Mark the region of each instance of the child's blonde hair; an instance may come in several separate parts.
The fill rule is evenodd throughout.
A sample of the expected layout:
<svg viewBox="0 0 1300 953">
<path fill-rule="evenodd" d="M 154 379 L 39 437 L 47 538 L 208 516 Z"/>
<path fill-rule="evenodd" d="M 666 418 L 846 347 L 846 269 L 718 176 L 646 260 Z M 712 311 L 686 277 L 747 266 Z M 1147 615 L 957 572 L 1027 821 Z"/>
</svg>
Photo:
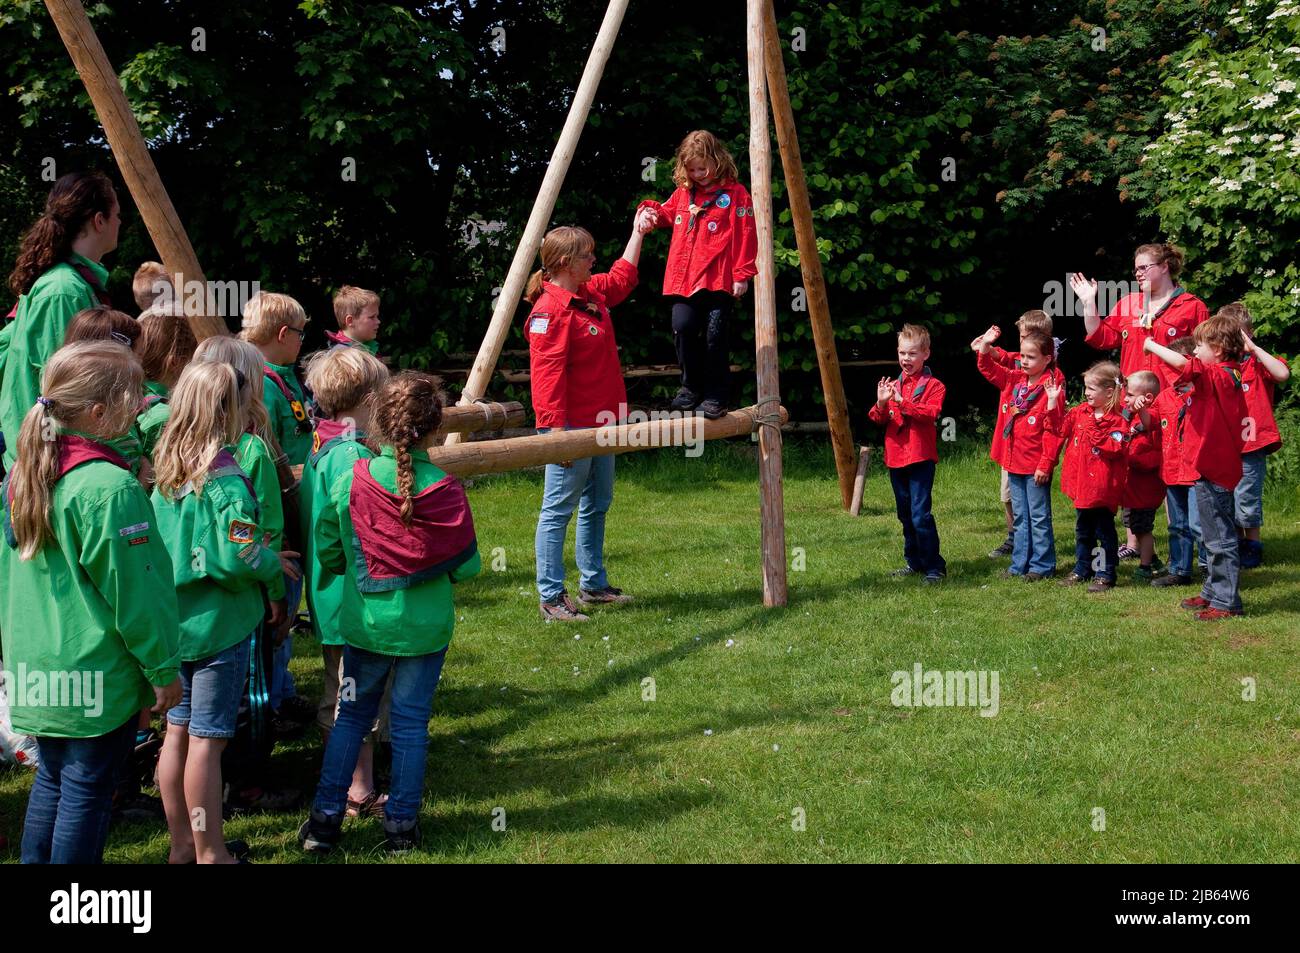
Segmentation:
<svg viewBox="0 0 1300 953">
<path fill-rule="evenodd" d="M 345 318 L 349 315 L 358 316 L 371 304 L 377 305 L 381 302 L 378 294 L 373 291 L 349 285 L 345 285 L 338 290 L 333 298 L 333 310 L 339 329 L 345 329 Z"/>
<path fill-rule="evenodd" d="M 1030 331 L 1041 331 L 1050 336 L 1053 331 L 1053 320 L 1046 312 L 1040 309 L 1032 309 L 1022 314 L 1016 321 L 1016 326 L 1021 336 Z"/>
<path fill-rule="evenodd" d="M 248 431 L 261 438 L 267 445 L 276 461 L 287 457 L 273 434 L 268 413 L 263 398 L 265 379 L 263 371 L 264 359 L 261 353 L 252 343 L 227 335 L 217 335 L 206 338 L 196 349 L 193 359 L 195 363 L 216 363 L 229 365 L 244 375 L 248 382 L 250 397 L 245 426 Z"/>
<path fill-rule="evenodd" d="M 687 171 L 687 165 L 693 161 L 701 161 L 708 165 L 716 182 L 724 184 L 738 180 L 738 170 L 734 159 L 719 139 L 710 132 L 703 130 L 695 130 L 685 136 L 676 150 L 676 159 L 673 174 L 674 183 L 681 188 L 690 188 L 692 184 Z"/>
<path fill-rule="evenodd" d="M 922 326 L 907 323 L 902 326 L 898 333 L 897 337 L 899 344 L 907 341 L 915 344 L 924 349 L 929 350 L 930 346 L 930 338 L 928 330 Z"/>
<path fill-rule="evenodd" d="M 284 294 L 267 292 L 260 292 L 249 299 L 244 309 L 241 335 L 243 339 L 256 345 L 267 344 L 276 339 L 281 328 L 305 326 L 309 321 L 304 309 L 293 297 Z"/>
<path fill-rule="evenodd" d="M 440 377 L 407 370 L 390 378 L 375 401 L 370 430 L 376 442 L 395 449 L 398 494 L 404 498 L 399 516 L 408 529 L 413 519 L 413 487 L 414 469 L 409 450 L 441 426 L 444 399 Z"/>
<path fill-rule="evenodd" d="M 225 363 L 194 362 L 185 369 L 169 397 L 170 415 L 154 452 L 153 461 L 158 492 L 170 500 L 188 483 L 199 496 L 205 486 L 212 463 L 223 448 L 237 444 L 244 427 L 250 395 L 249 379 L 233 367 Z"/>
<path fill-rule="evenodd" d="M 1085 382 L 1090 380 L 1101 387 L 1110 389 L 1111 394 L 1104 408 L 1108 411 L 1114 411 L 1122 404 L 1125 392 L 1124 381 L 1119 367 L 1114 362 L 1108 361 L 1095 362 L 1083 375 Z"/>
<path fill-rule="evenodd" d="M 1136 387 L 1140 393 L 1157 394 L 1161 391 L 1160 379 L 1155 373 L 1149 370 L 1138 370 L 1128 377 L 1127 384 L 1131 387 Z"/>
<path fill-rule="evenodd" d="M 314 396 L 318 410 L 332 418 L 343 411 L 357 408 L 374 397 L 375 393 L 389 378 L 388 368 L 378 359 L 362 348 L 350 347 L 329 349 L 312 354 L 306 362 L 304 378 L 307 386 Z"/>
<path fill-rule="evenodd" d="M 540 250 L 542 267 L 531 275 L 523 298 L 530 303 L 534 303 L 540 298 L 542 291 L 542 282 L 567 266 L 575 259 L 592 254 L 595 247 L 594 237 L 586 229 L 575 226 L 560 226 L 549 231 L 543 239 Z"/>
<path fill-rule="evenodd" d="M 134 299 L 141 311 L 148 311 L 159 299 L 169 296 L 173 302 L 177 296 L 169 274 L 163 264 L 155 261 L 146 261 L 140 265 L 133 276 L 132 289 Z"/>
<path fill-rule="evenodd" d="M 115 342 L 102 340 L 74 343 L 56 351 L 43 368 L 40 399 L 24 416 L 17 440 L 17 459 L 10 474 L 11 524 L 21 560 L 31 559 L 54 534 L 49 518 L 54 485 L 58 478 L 59 445 L 49 431 L 51 427 L 67 429 L 70 423 L 98 403 L 106 407 L 102 436 L 110 440 L 125 433 L 135 418 L 140 403 L 144 378 L 141 366 L 129 348 Z"/>
</svg>

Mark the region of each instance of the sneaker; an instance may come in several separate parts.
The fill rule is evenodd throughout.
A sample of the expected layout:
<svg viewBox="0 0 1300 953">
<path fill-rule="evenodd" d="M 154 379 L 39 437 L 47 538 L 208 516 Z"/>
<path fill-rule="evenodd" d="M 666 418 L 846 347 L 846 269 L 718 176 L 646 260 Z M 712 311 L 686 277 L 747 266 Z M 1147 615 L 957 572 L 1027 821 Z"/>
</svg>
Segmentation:
<svg viewBox="0 0 1300 953">
<path fill-rule="evenodd" d="M 1134 579 L 1140 581 L 1149 581 L 1154 579 L 1157 575 L 1154 565 L 1140 565 L 1133 571 Z"/>
<path fill-rule="evenodd" d="M 916 574 L 916 570 L 907 566 L 889 572 L 889 577 L 904 577 Z"/>
<path fill-rule="evenodd" d="M 567 592 L 562 592 L 558 598 L 551 602 L 544 601 L 539 604 L 541 615 L 544 621 L 579 622 L 588 621 L 590 617 L 580 611 Z"/>
<path fill-rule="evenodd" d="M 1185 609 L 1192 610 L 1202 610 L 1210 608 L 1210 602 L 1198 595 L 1181 601 L 1180 606 Z"/>
<path fill-rule="evenodd" d="M 1184 586 L 1193 584 L 1190 576 L 1178 574 L 1169 574 L 1151 580 L 1150 585 L 1154 587 L 1161 587 Z"/>
<path fill-rule="evenodd" d="M 313 853 L 327 853 L 338 844 L 341 835 L 343 815 L 339 814 L 325 814 L 313 809 L 308 819 L 303 822 L 298 831 L 298 841 L 303 850 Z"/>
<path fill-rule="evenodd" d="M 386 843 L 386 849 L 391 853 L 403 853 L 408 852 L 419 847 L 422 841 L 422 835 L 418 819 L 405 822 L 391 822 L 386 820 L 384 824 Z"/>
<path fill-rule="evenodd" d="M 1115 588 L 1116 582 L 1110 579 L 1097 578 L 1087 587 L 1086 591 L 1093 594 L 1107 592 Z"/>
<path fill-rule="evenodd" d="M 1263 564 L 1263 547 L 1262 542 L 1242 538 L 1240 542 L 1240 569 L 1247 569 L 1257 568 Z"/>
<path fill-rule="evenodd" d="M 1153 556 L 1153 558 L 1151 566 L 1154 576 L 1159 576 L 1165 574 L 1168 570 L 1168 566 L 1157 556 Z"/>
<path fill-rule="evenodd" d="M 1073 571 L 1058 581 L 1058 585 L 1065 586 L 1074 586 L 1088 581 L 1088 577 L 1084 576 Z"/>
<path fill-rule="evenodd" d="M 692 391 L 682 386 L 670 404 L 670 409 L 680 411 L 689 411 L 694 410 L 700 401 L 699 397 Z"/>
<path fill-rule="evenodd" d="M 1139 554 L 1138 550 L 1128 546 L 1124 546 L 1119 549 L 1117 555 L 1120 560 L 1124 560 L 1138 558 L 1140 554 Z"/>
<path fill-rule="evenodd" d="M 633 597 L 624 593 L 621 589 L 607 585 L 604 589 L 598 590 L 579 589 L 579 601 L 585 605 L 604 604 L 626 604 L 633 601 Z"/>
<path fill-rule="evenodd" d="M 922 581 L 925 584 L 937 584 L 943 582 L 946 578 L 946 573 L 942 573 L 932 572 L 925 575 Z"/>
<path fill-rule="evenodd" d="M 714 398 L 707 398 L 698 405 L 699 412 L 707 419 L 714 420 L 725 416 L 727 412 L 722 402 Z"/>
<path fill-rule="evenodd" d="M 1050 577 L 1053 573 L 1041 573 L 1032 571 L 1025 574 L 1023 578 L 1028 583 L 1036 582 L 1044 580 Z"/>
<path fill-rule="evenodd" d="M 988 558 L 1003 558 L 1011 555 L 1013 551 L 1013 538 L 1009 535 L 999 546 L 988 553 Z"/>
<path fill-rule="evenodd" d="M 1215 621 L 1244 615 L 1244 610 L 1223 610 L 1211 607 L 1202 610 L 1195 613 L 1195 619 L 1199 621 Z"/>
</svg>

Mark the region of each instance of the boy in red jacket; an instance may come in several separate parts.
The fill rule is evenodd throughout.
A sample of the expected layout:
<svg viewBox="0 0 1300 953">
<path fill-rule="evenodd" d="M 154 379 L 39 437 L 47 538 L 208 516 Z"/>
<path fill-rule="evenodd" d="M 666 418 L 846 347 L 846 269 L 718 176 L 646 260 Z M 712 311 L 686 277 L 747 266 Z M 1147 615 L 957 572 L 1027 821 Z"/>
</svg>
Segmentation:
<svg viewBox="0 0 1300 953">
<path fill-rule="evenodd" d="M 1060 582 L 1067 587 L 1091 580 L 1088 593 L 1109 592 L 1116 583 L 1118 560 L 1118 538 L 1114 519 L 1127 477 L 1126 445 L 1128 425 L 1120 413 L 1124 396 L 1123 382 L 1118 366 L 1111 362 L 1097 362 L 1084 373 L 1085 401 L 1065 413 L 1060 405 L 1065 389 L 1051 382 L 1045 385 L 1048 401 L 1048 430 L 1059 437 L 1065 454 L 1062 469 L 1062 491 L 1076 507 L 1076 563 L 1073 571 Z"/>
<path fill-rule="evenodd" d="M 1247 407 L 1248 418 L 1243 456 L 1243 476 L 1234 493 L 1235 513 L 1241 550 L 1241 568 L 1257 568 L 1263 562 L 1263 546 L 1260 538 L 1263 519 L 1263 492 L 1267 456 L 1281 448 L 1281 438 L 1273 410 L 1275 384 L 1286 382 L 1291 374 L 1285 360 L 1273 356 L 1252 341 L 1253 323 L 1248 310 L 1242 302 L 1234 302 L 1218 312 L 1238 320 L 1244 335 L 1245 352 L 1241 362 L 1241 384 Z"/>
<path fill-rule="evenodd" d="M 989 457 L 999 464 L 1006 475 L 1012 507 L 1012 564 L 1002 575 L 1006 577 L 1023 577 L 1027 582 L 1039 581 L 1056 573 L 1056 558 L 1051 509 L 1051 483 L 1059 441 L 1047 431 L 1046 383 L 1061 384 L 1061 375 L 1055 364 L 1055 343 L 1049 334 L 1035 330 L 1022 331 L 1014 369 L 1004 365 L 992 344 L 1001 331 L 993 326 L 974 342 L 978 355 L 977 362 L 980 372 L 1001 391 L 999 410 Z"/>
<path fill-rule="evenodd" d="M 1155 555 L 1154 525 L 1155 515 L 1166 495 L 1166 487 L 1161 478 L 1163 438 L 1159 430 L 1159 417 L 1154 417 L 1150 409 L 1160 391 L 1160 380 L 1152 371 L 1140 370 L 1128 377 L 1126 405 L 1121 414 L 1129 424 L 1129 438 L 1127 447 L 1128 475 L 1121 501 L 1124 524 L 1135 537 L 1141 563 L 1134 573 L 1135 580 L 1149 582 L 1164 572 L 1165 566 Z"/>
<path fill-rule="evenodd" d="M 1199 596 L 1183 600 L 1182 607 L 1196 610 L 1197 620 L 1210 621 L 1245 614 L 1239 594 L 1240 557 L 1234 514 L 1234 491 L 1242 476 L 1243 426 L 1248 417 L 1238 364 L 1245 346 L 1240 324 L 1232 317 L 1217 314 L 1194 329 L 1195 351 L 1189 359 L 1149 338 L 1142 345 L 1179 373 L 1176 383 L 1192 382 L 1191 397 L 1184 416 L 1183 443 L 1188 462 L 1197 471 L 1196 502 L 1210 571 Z"/>
<path fill-rule="evenodd" d="M 1161 442 L 1161 480 L 1166 486 L 1166 512 L 1169 530 L 1169 573 L 1152 580 L 1153 587 L 1190 585 L 1193 560 L 1199 546 L 1200 529 L 1195 500 L 1196 471 L 1187 461 L 1183 443 L 1186 413 L 1191 398 L 1192 384 L 1188 382 L 1162 388 L 1151 405 L 1150 414 L 1154 419 L 1153 428 L 1159 426 Z M 1174 339 L 1169 349 L 1189 357 L 1195 348 L 1194 338 L 1187 336 Z"/>
<path fill-rule="evenodd" d="M 906 566 L 892 572 L 893 577 L 923 573 L 925 583 L 939 583 L 946 575 L 946 564 L 940 553 L 940 542 L 931 508 L 931 495 L 937 459 L 936 421 L 941 411 L 945 389 L 925 364 L 930 354 L 929 332 L 921 326 L 905 324 L 898 334 L 898 356 L 902 373 L 898 379 L 882 378 L 878 384 L 877 401 L 867 415 L 871 420 L 885 426 L 885 460 L 896 502 L 897 515 L 903 527 Z"/>
<path fill-rule="evenodd" d="M 688 133 L 677 149 L 673 178 L 677 188 L 665 203 L 645 199 L 637 210 L 652 209 L 654 228 L 673 228 L 662 293 L 672 301 L 672 325 L 679 364 L 682 372 L 681 387 L 671 405 L 674 410 L 689 411 L 697 408 L 709 420 L 724 416 L 729 390 L 729 363 L 728 325 L 735 300 L 745 295 L 756 272 L 757 241 L 751 196 L 739 181 L 736 163 L 722 143 L 710 132 L 699 130 Z"/>
</svg>

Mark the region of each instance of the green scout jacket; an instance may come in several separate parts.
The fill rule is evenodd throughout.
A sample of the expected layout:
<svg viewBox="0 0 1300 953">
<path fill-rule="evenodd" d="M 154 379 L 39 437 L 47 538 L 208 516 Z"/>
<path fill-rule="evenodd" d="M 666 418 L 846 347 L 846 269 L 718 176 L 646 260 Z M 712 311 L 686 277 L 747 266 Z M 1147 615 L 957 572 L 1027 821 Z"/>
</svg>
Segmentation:
<svg viewBox="0 0 1300 953">
<path fill-rule="evenodd" d="M 272 431 L 293 466 L 304 464 L 311 450 L 312 434 L 310 419 L 311 404 L 297 378 L 293 367 L 265 363 L 266 368 L 276 373 L 284 382 L 301 408 L 302 420 L 298 418 L 290 401 L 269 374 L 264 379 L 263 397 L 270 419 Z"/>
<path fill-rule="evenodd" d="M 353 526 L 348 508 L 354 476 L 350 467 L 337 477 L 330 490 L 330 505 L 321 507 L 314 525 L 314 545 L 321 565 L 337 574 L 345 574 L 347 581 L 339 615 L 339 624 L 347 644 L 376 653 L 395 656 L 416 656 L 438 652 L 450 644 L 455 618 L 451 583 L 466 580 L 482 570 L 479 553 L 453 571 L 404 588 L 362 593 L 357 584 Z M 389 493 L 397 493 L 396 463 L 393 449 L 387 446 L 370 465 L 370 476 Z M 418 493 L 445 478 L 446 473 L 418 454 L 414 454 L 413 493 Z"/>
<path fill-rule="evenodd" d="M 278 555 L 262 543 L 263 530 L 259 523 L 259 508 L 244 474 L 230 456 L 228 464 L 219 466 L 210 473 L 200 496 L 186 485 L 173 501 L 166 498 L 155 488 L 152 498 L 160 531 L 173 560 L 180 615 L 180 657 L 189 662 L 217 654 L 248 637 L 264 618 L 262 585 L 272 592 L 277 584 L 283 597 L 282 569 Z"/>
<path fill-rule="evenodd" d="M 162 541 L 148 497 L 130 472 L 104 460 L 90 460 L 69 471 L 54 486 L 50 516 L 54 537 L 29 561 L 21 561 L 17 549 L 0 543 L 0 627 L 5 671 L 12 673 L 7 690 L 14 730 L 39 736 L 77 738 L 98 736 L 116 729 L 156 701 L 151 686 L 167 686 L 179 672 L 177 596 L 170 557 Z M 72 705 L 50 704 L 59 700 L 80 702 Z"/>
<path fill-rule="evenodd" d="M 167 388 L 159 382 L 147 381 L 144 386 L 145 399 L 148 405 L 137 417 L 136 428 L 140 441 L 142 454 L 152 459 L 153 453 L 170 413 Z"/>
<path fill-rule="evenodd" d="M 284 513 L 280 484 L 271 451 L 261 437 L 251 433 L 244 433 L 234 453 L 236 461 L 252 483 L 261 514 L 260 527 L 263 533 L 270 533 L 270 546 L 277 554 L 283 547 Z M 283 582 L 278 586 L 268 590 L 268 596 L 273 600 L 283 598 L 285 594 Z"/>
<path fill-rule="evenodd" d="M 60 263 L 41 275 L 20 301 L 10 336 L 3 377 L 0 383 L 0 431 L 6 435 L 7 446 L 3 458 L 4 468 L 10 469 L 16 456 L 17 439 L 23 418 L 35 403 L 39 393 L 41 376 L 45 363 L 61 345 L 75 313 L 98 304 L 90 286 L 69 263 Z M 88 268 L 103 287 L 107 283 L 108 272 L 102 265 L 74 254 L 72 260 Z"/>
</svg>

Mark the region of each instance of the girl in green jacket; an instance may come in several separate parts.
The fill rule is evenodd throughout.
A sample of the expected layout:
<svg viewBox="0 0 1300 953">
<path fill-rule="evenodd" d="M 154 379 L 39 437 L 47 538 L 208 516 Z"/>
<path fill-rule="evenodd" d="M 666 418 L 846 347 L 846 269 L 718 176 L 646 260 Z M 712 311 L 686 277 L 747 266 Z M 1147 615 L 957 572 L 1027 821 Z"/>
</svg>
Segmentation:
<svg viewBox="0 0 1300 953">
<path fill-rule="evenodd" d="M 454 625 L 452 584 L 477 574 L 481 567 L 470 509 L 461 484 L 428 461 L 426 451 L 436 438 L 442 415 L 440 380 L 427 374 L 405 372 L 391 379 L 374 399 L 369 432 L 381 449 L 378 458 L 360 459 L 335 480 L 313 529 L 314 550 L 324 568 L 347 579 L 338 618 L 344 638 L 344 679 L 353 691 L 342 692 L 338 715 L 327 744 L 313 810 L 298 832 L 300 843 L 308 851 L 328 851 L 338 842 L 350 782 L 364 735 L 371 729 L 387 679 L 392 678 L 391 725 L 393 771 L 383 822 L 390 852 L 417 847 L 431 704 Z"/>
<path fill-rule="evenodd" d="M 168 716 L 168 727 L 159 764 L 159 783 L 172 840 L 170 863 L 239 863 L 222 839 L 221 752 L 235 732 L 239 702 L 247 675 L 250 635 L 264 620 L 263 587 L 282 585 L 281 558 L 265 544 L 259 508 L 247 476 L 234 460 L 233 449 L 243 431 L 251 394 L 247 377 L 225 364 L 193 363 L 182 374 L 170 398 L 171 413 L 154 452 L 156 484 L 153 499 L 159 529 L 173 558 L 180 615 L 182 701 Z M 271 625 L 280 624 L 287 609 L 282 595 L 271 602 Z"/>
<path fill-rule="evenodd" d="M 125 433 L 134 419 L 143 378 L 140 365 L 125 346 L 97 340 L 61 348 L 45 363 L 40 393 L 25 416 L 16 443 L 19 458 L 2 486 L 6 545 L 0 546 L 0 629 L 14 729 L 37 737 L 40 765 L 29 799 L 21 856 L 28 863 L 99 863 L 104 848 L 117 767 L 133 747 L 138 713 L 144 706 L 162 712 L 180 701 L 177 604 L 171 561 L 162 543 L 148 499 L 121 456 L 105 443 Z"/>
</svg>

